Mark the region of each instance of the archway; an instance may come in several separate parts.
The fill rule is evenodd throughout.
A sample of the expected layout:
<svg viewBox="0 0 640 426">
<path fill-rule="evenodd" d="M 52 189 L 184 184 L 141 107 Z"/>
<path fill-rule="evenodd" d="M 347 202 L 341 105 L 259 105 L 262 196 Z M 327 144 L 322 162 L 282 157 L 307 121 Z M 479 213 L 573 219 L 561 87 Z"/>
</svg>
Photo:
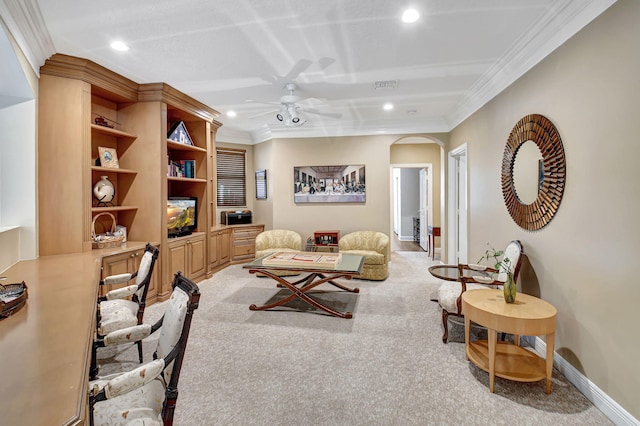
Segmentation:
<svg viewBox="0 0 640 426">
<path fill-rule="evenodd" d="M 443 220 L 444 194 L 443 186 L 444 180 L 444 142 L 432 136 L 422 135 L 412 135 L 399 138 L 390 145 L 390 192 L 391 196 L 390 209 L 391 222 L 389 226 L 389 234 L 394 242 L 392 249 L 401 250 L 405 249 L 426 251 L 428 247 L 426 235 L 426 230 L 428 226 L 440 227 Z M 407 243 L 415 241 L 414 245 Z"/>
</svg>

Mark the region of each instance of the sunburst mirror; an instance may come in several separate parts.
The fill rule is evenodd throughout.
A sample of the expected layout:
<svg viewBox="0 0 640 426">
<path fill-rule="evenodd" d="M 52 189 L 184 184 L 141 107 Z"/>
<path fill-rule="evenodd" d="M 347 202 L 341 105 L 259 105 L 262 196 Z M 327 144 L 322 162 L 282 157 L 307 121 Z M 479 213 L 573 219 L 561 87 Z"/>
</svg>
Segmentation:
<svg viewBox="0 0 640 426">
<path fill-rule="evenodd" d="M 513 220 L 524 229 L 532 231 L 541 229 L 549 223 L 556 213 L 562 200 L 566 178 L 566 164 L 564 151 L 559 132 L 550 120 L 540 114 L 530 114 L 519 120 L 513 128 L 509 136 L 504 152 L 502 166 L 502 190 L 506 206 Z M 534 142 L 541 155 L 538 173 L 534 172 L 536 180 L 534 184 L 537 188 L 532 197 L 528 199 L 524 196 L 525 190 L 521 184 L 516 185 L 514 177 L 514 166 L 519 153 L 524 152 L 523 146 L 530 141 Z"/>
</svg>

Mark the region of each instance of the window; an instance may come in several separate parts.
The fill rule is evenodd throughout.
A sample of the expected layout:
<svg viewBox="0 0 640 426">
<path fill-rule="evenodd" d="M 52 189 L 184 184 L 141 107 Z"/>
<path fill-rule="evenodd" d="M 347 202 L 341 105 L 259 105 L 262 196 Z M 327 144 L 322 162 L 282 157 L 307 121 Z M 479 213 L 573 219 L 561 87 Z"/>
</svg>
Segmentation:
<svg viewBox="0 0 640 426">
<path fill-rule="evenodd" d="M 246 206 L 246 184 L 245 161 L 246 150 L 242 150 L 223 148 L 216 149 L 217 173 L 217 206 L 223 207 L 228 206 Z"/>
</svg>

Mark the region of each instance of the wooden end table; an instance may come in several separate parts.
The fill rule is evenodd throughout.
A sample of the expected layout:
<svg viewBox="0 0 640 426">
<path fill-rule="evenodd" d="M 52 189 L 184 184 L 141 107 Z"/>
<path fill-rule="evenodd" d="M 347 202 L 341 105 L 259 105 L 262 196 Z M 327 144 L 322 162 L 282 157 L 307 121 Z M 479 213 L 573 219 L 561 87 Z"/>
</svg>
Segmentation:
<svg viewBox="0 0 640 426">
<path fill-rule="evenodd" d="M 435 258 L 435 237 L 440 237 L 441 235 L 441 229 L 440 227 L 428 226 L 427 230 L 428 240 L 428 251 L 431 255 L 433 261 Z"/>
<path fill-rule="evenodd" d="M 514 304 L 505 303 L 502 290 L 483 289 L 463 292 L 462 303 L 465 320 L 465 345 L 467 358 L 480 368 L 489 373 L 489 391 L 494 392 L 494 380 L 496 376 L 511 380 L 526 382 L 538 381 L 546 378 L 546 393 L 550 394 L 557 312 L 553 305 L 534 296 L 518 293 Z M 531 336 L 546 335 L 546 361 L 533 352 L 519 346 L 519 336 Z M 488 339 L 470 342 L 471 321 L 488 329 Z M 497 331 L 515 335 L 515 343 L 497 343 Z"/>
</svg>

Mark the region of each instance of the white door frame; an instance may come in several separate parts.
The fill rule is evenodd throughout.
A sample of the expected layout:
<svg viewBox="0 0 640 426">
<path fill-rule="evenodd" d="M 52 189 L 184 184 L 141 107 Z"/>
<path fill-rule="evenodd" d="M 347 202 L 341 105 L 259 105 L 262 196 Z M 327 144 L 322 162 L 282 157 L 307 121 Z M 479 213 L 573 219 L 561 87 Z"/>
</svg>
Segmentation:
<svg viewBox="0 0 640 426">
<path fill-rule="evenodd" d="M 448 153 L 448 180 L 447 188 L 448 200 L 448 210 L 447 214 L 448 224 L 447 230 L 448 238 L 448 253 L 447 262 L 453 264 L 460 262 L 466 263 L 468 256 L 468 244 L 469 240 L 468 235 L 468 170 L 467 151 L 467 142 Z M 465 159 L 463 168 L 460 167 L 460 160 L 461 156 Z M 464 200 L 459 205 L 458 200 Z"/>
</svg>

